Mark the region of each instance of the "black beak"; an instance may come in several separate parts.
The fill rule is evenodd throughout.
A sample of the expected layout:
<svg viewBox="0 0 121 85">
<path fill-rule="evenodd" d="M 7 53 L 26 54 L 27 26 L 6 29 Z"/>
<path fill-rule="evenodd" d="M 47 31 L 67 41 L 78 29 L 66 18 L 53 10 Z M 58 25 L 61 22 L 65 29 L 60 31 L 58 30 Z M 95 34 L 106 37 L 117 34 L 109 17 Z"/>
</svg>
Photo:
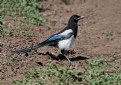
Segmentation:
<svg viewBox="0 0 121 85">
<path fill-rule="evenodd" d="M 80 16 L 77 20 L 84 19 L 85 17 L 84 16 Z"/>
</svg>

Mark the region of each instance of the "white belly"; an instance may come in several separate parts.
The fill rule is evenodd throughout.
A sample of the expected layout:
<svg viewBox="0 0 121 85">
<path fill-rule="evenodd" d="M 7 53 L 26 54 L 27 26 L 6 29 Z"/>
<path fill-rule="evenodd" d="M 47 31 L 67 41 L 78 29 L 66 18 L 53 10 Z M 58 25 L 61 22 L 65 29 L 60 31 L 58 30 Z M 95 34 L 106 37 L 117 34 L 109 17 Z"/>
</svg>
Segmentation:
<svg viewBox="0 0 121 85">
<path fill-rule="evenodd" d="M 70 37 L 69 39 L 65 40 L 59 41 L 58 46 L 62 51 L 62 49 L 69 50 L 69 48 L 70 48 L 72 44 L 75 40 L 74 36 Z"/>
</svg>

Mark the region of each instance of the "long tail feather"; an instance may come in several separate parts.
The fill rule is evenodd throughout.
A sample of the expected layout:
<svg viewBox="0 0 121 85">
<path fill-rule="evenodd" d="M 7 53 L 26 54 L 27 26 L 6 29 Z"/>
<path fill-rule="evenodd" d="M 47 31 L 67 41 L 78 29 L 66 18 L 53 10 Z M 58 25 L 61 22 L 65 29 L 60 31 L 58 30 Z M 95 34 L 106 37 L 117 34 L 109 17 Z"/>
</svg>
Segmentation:
<svg viewBox="0 0 121 85">
<path fill-rule="evenodd" d="M 40 43 L 34 46 L 27 48 L 25 48 L 20 50 L 12 51 L 18 54 L 23 53 L 30 52 L 31 50 L 35 50 L 36 49 L 44 46 L 48 44 L 45 42 L 41 42 L 43 43 Z"/>
</svg>

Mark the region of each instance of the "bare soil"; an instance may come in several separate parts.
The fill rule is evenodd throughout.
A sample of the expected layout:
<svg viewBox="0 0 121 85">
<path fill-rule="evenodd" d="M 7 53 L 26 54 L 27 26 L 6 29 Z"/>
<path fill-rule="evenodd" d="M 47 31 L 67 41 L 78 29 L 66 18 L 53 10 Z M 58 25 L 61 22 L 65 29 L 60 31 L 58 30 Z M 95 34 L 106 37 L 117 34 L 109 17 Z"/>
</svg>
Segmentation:
<svg viewBox="0 0 121 85">
<path fill-rule="evenodd" d="M 110 61 L 113 56 L 117 59 L 113 62 L 109 62 L 115 65 L 120 67 L 121 65 L 121 13 L 121 0 L 70 0 L 70 2 L 67 6 L 62 0 L 43 0 L 39 2 L 44 5 L 44 9 L 45 11 L 41 13 L 45 18 L 46 19 L 45 23 L 41 26 L 32 26 L 30 30 L 32 31 L 34 36 L 30 38 L 23 36 L 24 34 L 19 37 L 13 36 L 15 37 L 6 37 L 0 38 L 0 81 L 2 82 L 6 82 L 5 85 L 8 85 L 11 78 L 15 77 L 17 79 L 22 78 L 22 74 L 28 69 L 32 67 L 34 65 L 43 66 L 48 62 L 50 62 L 62 64 L 67 64 L 68 66 L 68 62 L 64 59 L 58 58 L 61 51 L 56 48 L 52 47 L 45 47 L 37 50 L 38 54 L 34 51 L 28 53 L 28 56 L 22 55 L 11 55 L 11 50 L 13 50 L 31 46 L 33 44 L 38 43 L 42 41 L 52 34 L 58 32 L 64 28 L 67 24 L 68 20 L 69 19 L 71 15 L 76 14 L 85 16 L 85 18 L 83 21 L 79 21 L 78 26 L 78 35 L 76 40 L 71 50 L 74 50 L 75 54 L 72 54 L 72 60 L 74 60 L 74 64 L 82 69 L 84 68 L 86 58 L 90 58 L 90 59 L 94 58 L 101 57 L 105 58 L 106 61 Z M 9 25 L 17 23 L 17 22 L 8 18 L 7 19 L 6 23 L 10 24 Z M 8 41 L 11 41 L 12 45 L 13 46 L 7 47 L 5 43 Z M 15 61 L 13 62 L 11 64 L 11 61 Z M 23 29 L 25 30 L 29 29 L 27 28 L 28 29 Z"/>
</svg>

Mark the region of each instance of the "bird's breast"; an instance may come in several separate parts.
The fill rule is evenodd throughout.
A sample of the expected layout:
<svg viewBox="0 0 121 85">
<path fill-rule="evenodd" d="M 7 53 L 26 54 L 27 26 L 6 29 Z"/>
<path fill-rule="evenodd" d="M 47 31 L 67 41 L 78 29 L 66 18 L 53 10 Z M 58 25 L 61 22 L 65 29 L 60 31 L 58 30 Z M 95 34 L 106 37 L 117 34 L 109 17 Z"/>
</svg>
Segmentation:
<svg viewBox="0 0 121 85">
<path fill-rule="evenodd" d="M 74 36 L 71 36 L 71 37 L 65 40 L 62 40 L 58 42 L 58 48 L 62 50 L 64 49 L 65 50 L 69 50 L 69 49 L 75 40 Z"/>
</svg>

